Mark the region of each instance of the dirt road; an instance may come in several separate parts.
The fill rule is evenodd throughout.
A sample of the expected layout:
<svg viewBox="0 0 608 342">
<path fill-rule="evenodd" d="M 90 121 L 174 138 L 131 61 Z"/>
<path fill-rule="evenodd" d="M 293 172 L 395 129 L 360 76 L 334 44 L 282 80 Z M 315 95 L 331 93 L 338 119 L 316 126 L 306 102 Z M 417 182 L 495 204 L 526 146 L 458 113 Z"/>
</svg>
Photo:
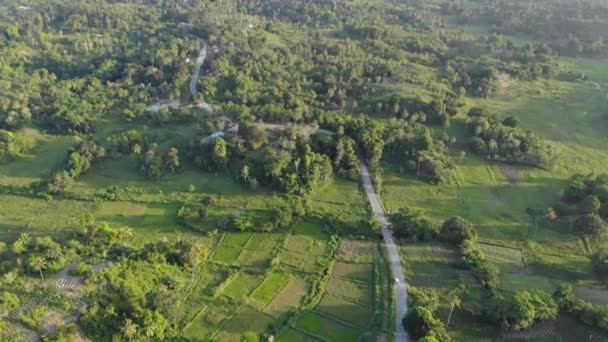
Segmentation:
<svg viewBox="0 0 608 342">
<path fill-rule="evenodd" d="M 363 186 L 371 205 L 374 214 L 380 222 L 382 229 L 382 234 L 386 247 L 389 259 L 389 263 L 394 279 L 396 290 L 395 304 L 396 308 L 396 342 L 408 342 L 409 338 L 402 324 L 402 320 L 408 309 L 406 284 L 405 277 L 401 263 L 399 253 L 392 236 L 392 232 L 389 228 L 389 223 L 385 213 L 378 199 L 367 167 L 364 162 L 360 162 L 360 170 Z"/>
</svg>

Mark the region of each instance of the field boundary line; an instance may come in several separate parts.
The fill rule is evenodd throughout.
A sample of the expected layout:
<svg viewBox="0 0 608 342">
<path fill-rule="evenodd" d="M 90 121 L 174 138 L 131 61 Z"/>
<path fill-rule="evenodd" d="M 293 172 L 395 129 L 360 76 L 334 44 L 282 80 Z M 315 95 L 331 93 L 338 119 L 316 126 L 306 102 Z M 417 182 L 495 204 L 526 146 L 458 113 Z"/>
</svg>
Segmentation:
<svg viewBox="0 0 608 342">
<path fill-rule="evenodd" d="M 364 327 L 358 326 L 352 323 L 344 321 L 334 316 L 318 310 L 316 308 L 312 310 L 311 311 L 317 314 L 326 318 L 330 319 L 347 326 L 355 329 L 359 329 L 362 330 L 366 328 Z"/>
<path fill-rule="evenodd" d="M 216 245 L 213 251 L 209 257 L 208 259 L 213 259 L 213 258 L 216 253 L 216 252 L 222 244 L 224 239 L 226 235 L 226 233 L 222 233 L 222 235 Z"/>
<path fill-rule="evenodd" d="M 545 252 L 535 251 L 531 251 L 531 253 L 541 255 L 551 256 L 560 258 L 562 257 L 566 257 L 574 259 L 578 259 L 585 258 L 584 256 L 567 253 L 560 254 L 556 254 Z M 479 240 L 479 243 L 497 247 L 499 247 L 516 250 L 520 251 L 522 254 L 524 253 L 528 250 L 520 247 L 514 247 L 506 245 L 502 245 L 498 243 Z"/>
<path fill-rule="evenodd" d="M 336 276 L 334 275 L 333 277 L 340 280 L 347 281 L 359 284 L 366 285 L 374 286 L 375 284 L 375 282 L 368 282 L 360 280 L 349 278 L 341 276 Z"/>
<path fill-rule="evenodd" d="M 362 303 L 355 300 L 351 298 L 346 297 L 339 294 L 330 293 L 326 289 L 325 294 L 330 295 L 335 297 L 349 302 L 353 304 L 362 306 L 370 309 L 374 309 L 374 307 L 367 304 Z"/>
<path fill-rule="evenodd" d="M 290 273 L 289 276 L 288 280 L 274 295 L 267 304 L 266 302 L 265 304 L 260 311 L 264 312 L 264 311 L 275 299 L 279 294 L 283 292 L 289 283 L 292 279 L 292 277 Z"/>
<path fill-rule="evenodd" d="M 314 338 L 321 341 L 329 342 L 329 340 L 322 337 L 316 334 L 310 332 L 304 329 L 298 327 L 294 325 L 295 326 L 291 326 L 291 328 L 302 333 L 306 335 Z"/>
<path fill-rule="evenodd" d="M 300 262 L 299 268 L 303 270 L 303 267 L 310 253 L 314 247 L 314 240 L 310 241 L 309 242 L 309 247 L 304 256 L 301 263 Z"/>
<path fill-rule="evenodd" d="M 215 329 L 211 335 L 208 340 L 213 340 L 214 338 L 224 326 L 227 322 L 236 316 L 241 310 L 244 305 L 245 304 L 242 304 L 230 315 L 225 318 L 225 319 L 221 321 L 217 328 L 218 329 Z"/>
<path fill-rule="evenodd" d="M 236 263 L 237 261 L 240 265 L 240 258 L 244 255 L 245 251 L 249 251 L 250 250 L 248 247 L 254 237 L 254 234 L 252 233 L 248 240 L 246 242 L 241 249 L 241 250 L 235 261 Z M 252 251 L 256 251 L 255 249 Z"/>
</svg>

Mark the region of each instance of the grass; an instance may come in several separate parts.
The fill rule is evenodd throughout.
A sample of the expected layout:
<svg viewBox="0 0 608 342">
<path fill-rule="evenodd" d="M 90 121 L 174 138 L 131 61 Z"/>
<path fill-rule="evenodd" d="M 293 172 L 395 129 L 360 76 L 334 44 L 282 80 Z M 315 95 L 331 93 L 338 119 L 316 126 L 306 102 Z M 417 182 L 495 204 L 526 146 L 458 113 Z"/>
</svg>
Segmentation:
<svg viewBox="0 0 608 342">
<path fill-rule="evenodd" d="M 66 227 L 70 225 L 74 219 L 86 213 L 94 212 L 96 205 L 93 203 L 68 200 L 46 200 L 10 195 L 0 195 L 0 236 L 0 240 L 10 242 L 24 232 L 37 236 L 51 235 L 55 238 L 62 238 Z"/>
<path fill-rule="evenodd" d="M 325 294 L 320 302 L 315 309 L 315 310 L 326 314 L 330 316 L 362 328 L 366 327 L 372 316 L 372 309 L 329 294 Z"/>
<path fill-rule="evenodd" d="M 33 183 L 41 180 L 42 175 L 53 170 L 56 166 L 67 158 L 67 150 L 73 146 L 75 140 L 71 137 L 60 136 L 56 136 L 45 134 L 36 129 L 31 128 L 27 128 L 16 133 L 33 142 L 33 148 L 30 153 L 6 164 L 0 164 L 0 185 L 29 186 Z"/>
<path fill-rule="evenodd" d="M 374 282 L 374 264 L 355 264 L 349 263 L 337 262 L 334 267 L 333 276 L 336 277 L 359 281 L 371 284 Z"/>
<path fill-rule="evenodd" d="M 251 331 L 260 334 L 266 330 L 274 321 L 272 318 L 252 308 L 245 306 L 233 317 L 222 325 L 217 334 L 212 339 L 216 341 L 232 341 L 237 342 L 241 341 L 241 336 L 246 332 Z"/>
<path fill-rule="evenodd" d="M 265 307 L 264 312 L 272 316 L 277 318 L 283 315 L 293 308 L 297 307 L 300 303 L 302 299 L 310 290 L 310 283 L 301 278 L 292 276 L 283 288 L 273 299 L 270 304 Z"/>
<path fill-rule="evenodd" d="M 354 302 L 369 306 L 374 305 L 374 290 L 373 285 L 350 281 L 333 277 L 329 282 L 326 291 L 329 294 L 347 299 Z"/>
<path fill-rule="evenodd" d="M 359 259 L 368 259 L 373 258 L 378 256 L 378 250 L 377 243 L 373 241 L 343 239 L 341 240 L 338 252 L 338 258 L 347 261 Z"/>
<path fill-rule="evenodd" d="M 330 341 L 357 341 L 361 333 L 361 331 L 348 326 L 324 316 L 312 312 L 308 312 L 300 317 L 296 324 L 297 327 L 310 333 Z"/>
<path fill-rule="evenodd" d="M 290 277 L 288 273 L 282 271 L 272 270 L 264 280 L 260 286 L 252 293 L 251 297 L 255 300 L 259 302 L 264 304 L 268 304 L 274 297 L 289 281 Z"/>
<path fill-rule="evenodd" d="M 224 299 L 220 298 L 214 301 L 207 306 L 187 325 L 183 331 L 183 335 L 186 337 L 196 341 L 210 338 L 220 325 L 232 315 L 237 308 L 233 303 Z"/>
<path fill-rule="evenodd" d="M 234 299 L 239 300 L 246 297 L 250 295 L 253 290 L 259 285 L 262 280 L 262 276 L 245 272 L 239 272 L 230 282 L 224 289 L 222 293 L 226 296 Z"/>
<path fill-rule="evenodd" d="M 241 252 L 240 248 L 231 247 L 219 246 L 213 255 L 212 260 L 217 261 L 228 264 L 235 264 Z"/>
<path fill-rule="evenodd" d="M 444 248 L 427 244 L 418 243 L 420 244 L 409 244 L 405 246 L 401 246 L 400 249 L 405 270 L 404 271 L 408 277 L 409 284 L 419 287 L 435 288 L 436 289 L 454 287 L 458 285 L 460 278 L 459 274 L 453 266 L 454 262 L 457 261 L 457 255 Z"/>
<path fill-rule="evenodd" d="M 457 181 L 450 184 L 431 185 L 401 171 L 397 165 L 385 163 L 383 191 L 381 197 L 386 208 L 391 211 L 407 206 L 423 209 L 436 225 L 452 216 L 463 216 L 475 224 L 482 242 L 482 246 L 489 260 L 500 269 L 499 291 L 510 292 L 520 289 L 538 288 L 551 292 L 563 281 L 595 289 L 604 288 L 589 266 L 588 253 L 578 236 L 556 225 L 540 222 L 536 228 L 526 213 L 526 208 L 547 208 L 559 200 L 560 192 L 570 176 L 575 173 L 604 172 L 608 167 L 608 138 L 605 134 L 606 122 L 602 117 L 606 112 L 606 83 L 608 79 L 608 60 L 575 59 L 564 62 L 569 68 L 586 72 L 590 79 L 585 82 L 570 83 L 553 80 L 549 81 L 519 82 L 517 86 L 520 96 L 509 98 L 469 99 L 465 111 L 472 106 L 479 106 L 503 116 L 514 115 L 520 119 L 522 127 L 536 131 L 557 145 L 561 155 L 554 170 L 543 170 L 521 166 L 507 166 L 482 160 L 468 151 L 464 134 L 465 117 L 461 114 L 454 119 L 448 133 L 459 140 L 451 149 L 457 166 Z M 462 278 L 470 285 L 475 285 L 467 272 L 457 272 L 451 265 L 458 258 L 438 256 L 429 245 L 412 244 L 401 248 L 406 273 L 412 285 L 422 288 L 444 290 Z M 491 331 L 492 327 L 483 326 L 477 331 L 470 325 L 478 319 L 466 316 L 455 318 L 453 330 L 457 339 L 493 340 L 496 336 Z M 476 302 L 476 289 L 472 287 L 472 292 L 464 306 Z M 468 153 L 463 157 L 458 154 L 463 149 Z"/>
<path fill-rule="evenodd" d="M 307 221 L 303 221 L 295 224 L 292 230 L 294 234 L 304 235 L 313 239 L 321 241 L 329 241 L 329 236 L 325 230 L 323 226 L 317 223 Z"/>
<path fill-rule="evenodd" d="M 249 233 L 225 233 L 222 240 L 220 244 L 215 251 L 212 256 L 212 260 L 213 260 L 228 264 L 235 264 L 239 258 L 245 246 L 249 241 L 252 238 L 253 234 Z"/>
<path fill-rule="evenodd" d="M 291 329 L 287 329 L 286 332 L 285 332 L 276 338 L 276 341 L 281 342 L 299 342 L 318 341 L 318 339 L 292 328 Z"/>
</svg>

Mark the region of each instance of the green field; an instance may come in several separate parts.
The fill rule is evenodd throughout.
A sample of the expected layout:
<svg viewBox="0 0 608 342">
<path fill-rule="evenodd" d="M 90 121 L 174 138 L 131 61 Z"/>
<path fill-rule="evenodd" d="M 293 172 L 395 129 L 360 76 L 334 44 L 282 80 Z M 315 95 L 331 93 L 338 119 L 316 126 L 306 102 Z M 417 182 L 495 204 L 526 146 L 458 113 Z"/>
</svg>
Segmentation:
<svg viewBox="0 0 608 342">
<path fill-rule="evenodd" d="M 286 286 L 289 281 L 289 275 L 286 273 L 278 271 L 273 271 L 269 273 L 269 274 L 260 285 L 252 294 L 252 299 L 264 304 L 268 304 L 275 296 L 278 292 Z"/>
</svg>

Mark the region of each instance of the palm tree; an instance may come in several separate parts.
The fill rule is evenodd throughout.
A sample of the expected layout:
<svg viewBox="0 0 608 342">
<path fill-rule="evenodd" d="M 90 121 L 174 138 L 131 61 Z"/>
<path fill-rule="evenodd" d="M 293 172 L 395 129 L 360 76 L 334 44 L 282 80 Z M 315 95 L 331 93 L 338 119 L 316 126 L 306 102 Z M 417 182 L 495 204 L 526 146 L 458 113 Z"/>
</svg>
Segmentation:
<svg viewBox="0 0 608 342">
<path fill-rule="evenodd" d="M 460 307 L 462 303 L 461 298 L 462 294 L 466 291 L 466 286 L 464 283 L 460 283 L 459 286 L 454 289 L 448 294 L 450 302 L 451 307 L 449 315 L 447 320 L 446 327 L 446 328 L 449 326 L 453 312 L 456 307 Z"/>
<path fill-rule="evenodd" d="M 121 329 L 121 331 L 124 337 L 130 341 L 136 336 L 138 326 L 130 319 L 125 319 L 123 326 Z"/>
<path fill-rule="evenodd" d="M 451 307 L 447 321 L 446 325 L 446 329 L 449 326 L 453 312 L 456 307 L 460 307 L 460 306 L 462 302 L 459 296 L 454 296 L 451 300 Z"/>
<path fill-rule="evenodd" d="M 39 272 L 42 280 L 44 280 L 43 273 L 43 269 L 44 271 L 47 267 L 47 261 L 41 256 L 35 256 L 31 257 L 28 263 L 30 268 L 35 271 Z"/>
</svg>

